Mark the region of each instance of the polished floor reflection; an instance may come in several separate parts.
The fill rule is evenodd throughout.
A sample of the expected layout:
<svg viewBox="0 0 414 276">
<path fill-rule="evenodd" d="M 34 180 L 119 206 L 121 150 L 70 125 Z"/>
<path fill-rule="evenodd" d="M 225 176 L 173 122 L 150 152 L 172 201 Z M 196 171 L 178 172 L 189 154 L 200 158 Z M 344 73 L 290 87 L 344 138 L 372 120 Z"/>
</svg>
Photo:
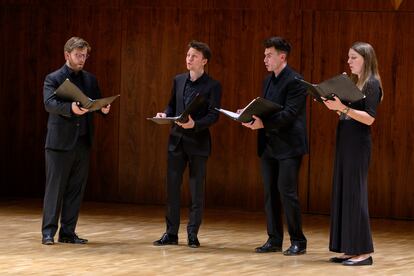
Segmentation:
<svg viewBox="0 0 414 276">
<path fill-rule="evenodd" d="M 375 251 L 373 266 L 359 267 L 345 267 L 339 264 L 332 264 L 326 260 L 335 255 L 328 251 L 329 216 L 304 215 L 304 231 L 308 239 L 308 254 L 295 257 L 288 257 L 278 253 L 258 254 L 254 252 L 254 248 L 262 244 L 266 239 L 264 215 L 260 212 L 245 212 L 222 210 L 206 210 L 205 217 L 199 236 L 201 247 L 197 249 L 187 247 L 185 230 L 186 208 L 182 213 L 182 225 L 180 230 L 178 246 L 153 247 L 152 242 L 160 237 L 164 230 L 163 207 L 84 202 L 77 231 L 80 236 L 90 240 L 88 245 L 56 244 L 52 246 L 45 246 L 40 244 L 41 204 L 39 200 L 3 200 L 0 203 L 0 275 L 414 275 L 414 221 L 372 219 Z M 286 240 L 284 248 L 290 246 Z"/>
</svg>

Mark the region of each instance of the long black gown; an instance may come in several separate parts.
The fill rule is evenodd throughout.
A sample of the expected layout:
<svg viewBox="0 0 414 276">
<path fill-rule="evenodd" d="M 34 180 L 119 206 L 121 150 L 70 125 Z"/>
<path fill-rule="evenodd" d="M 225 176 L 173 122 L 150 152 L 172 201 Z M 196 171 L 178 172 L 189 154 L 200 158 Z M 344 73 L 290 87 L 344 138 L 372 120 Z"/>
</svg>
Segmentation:
<svg viewBox="0 0 414 276">
<path fill-rule="evenodd" d="M 337 127 L 336 140 L 336 151 L 334 169 L 331 210 L 331 219 L 330 242 L 329 247 L 330 251 L 352 255 L 359 255 L 373 252 L 373 245 L 370 227 L 368 207 L 367 179 L 371 150 L 371 130 L 369 126 L 352 119 L 342 114 Z M 379 81 L 372 77 L 367 82 L 362 91 L 366 96 L 363 100 L 347 105 L 353 109 L 366 111 L 370 116 L 375 117 L 377 107 L 380 102 L 382 93 Z"/>
</svg>

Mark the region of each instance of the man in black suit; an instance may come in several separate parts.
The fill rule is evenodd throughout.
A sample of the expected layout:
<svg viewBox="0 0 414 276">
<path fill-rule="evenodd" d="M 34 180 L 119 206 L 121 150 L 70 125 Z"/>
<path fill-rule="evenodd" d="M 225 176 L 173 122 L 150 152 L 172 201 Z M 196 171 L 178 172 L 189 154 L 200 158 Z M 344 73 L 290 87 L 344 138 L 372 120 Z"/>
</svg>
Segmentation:
<svg viewBox="0 0 414 276">
<path fill-rule="evenodd" d="M 75 231 L 82 199 L 88 177 L 90 148 L 93 140 L 93 114 L 86 109 L 79 106 L 79 103 L 65 101 L 57 97 L 54 92 L 67 78 L 90 98 L 96 99 L 101 97 L 97 81 L 93 75 L 83 70 L 85 62 L 89 55 L 91 48 L 86 41 L 78 37 L 72 37 L 66 42 L 64 49 L 65 65 L 58 70 L 46 76 L 43 93 L 45 109 L 49 113 L 45 146 L 46 182 L 43 211 L 42 232 L 42 244 L 49 245 L 54 244 L 54 237 L 58 228 L 58 220 L 61 212 L 58 242 L 68 243 L 85 244 L 88 240 L 78 237 Z M 108 114 L 110 110 L 109 105 L 99 111 L 104 114 Z"/>
<path fill-rule="evenodd" d="M 258 154 L 261 159 L 261 168 L 264 185 L 265 207 L 267 222 L 267 230 L 269 238 L 265 244 L 255 249 L 257 253 L 262 253 L 282 251 L 283 235 L 283 228 L 281 207 L 283 207 L 291 242 L 291 246 L 283 252 L 284 256 L 305 254 L 307 241 L 302 231 L 301 216 L 300 208 L 297 194 L 298 176 L 302 155 L 307 153 L 306 112 L 306 89 L 294 79 L 301 76 L 286 64 L 292 46 L 284 39 L 279 37 L 272 37 L 265 41 L 264 63 L 268 71 L 272 73 L 264 80 L 263 97 L 279 104 L 284 107 L 281 111 L 269 117 L 261 118 L 254 116 L 254 121 L 247 123 L 243 123 L 244 126 L 254 130 L 258 129 Z"/>
<path fill-rule="evenodd" d="M 205 73 L 204 68 L 211 57 L 211 52 L 207 44 L 193 40 L 188 46 L 186 61 L 187 68 L 189 72 L 177 75 L 174 79 L 170 101 L 165 111 L 161 113 L 157 113 L 157 117 L 176 116 L 180 115 L 197 95 L 205 98 L 205 104 L 198 109 L 195 113 L 189 116 L 188 121 L 184 123 L 178 122 L 172 126 L 169 137 L 168 150 L 167 195 L 166 226 L 166 231 L 159 240 L 154 241 L 154 245 L 159 246 L 173 244 L 178 244 L 178 233 L 180 221 L 180 197 L 183 174 L 188 163 L 190 176 L 189 183 L 191 195 L 191 203 L 187 228 L 188 240 L 188 246 L 193 248 L 201 246 L 197 237 L 201 223 L 204 204 L 204 185 L 206 169 L 206 163 L 211 151 L 211 141 L 209 129 L 218 119 L 218 113 L 214 108 L 220 106 L 221 94 L 221 86 L 219 82 L 213 79 Z"/>
</svg>

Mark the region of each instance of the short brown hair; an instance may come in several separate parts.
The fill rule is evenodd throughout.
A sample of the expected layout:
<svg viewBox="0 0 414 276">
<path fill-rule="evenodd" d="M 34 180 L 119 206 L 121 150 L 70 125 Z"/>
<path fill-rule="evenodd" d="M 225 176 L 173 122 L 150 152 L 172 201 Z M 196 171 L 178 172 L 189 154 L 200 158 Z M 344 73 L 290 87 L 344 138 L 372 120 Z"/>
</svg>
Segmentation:
<svg viewBox="0 0 414 276">
<path fill-rule="evenodd" d="M 64 47 L 64 51 L 69 53 L 78 48 L 82 49 L 87 48 L 87 52 L 89 53 L 91 52 L 91 48 L 88 42 L 83 39 L 79 37 L 72 37 L 65 43 Z"/>
<path fill-rule="evenodd" d="M 264 44 L 265 48 L 269 48 L 274 47 L 275 49 L 276 50 L 284 52 L 285 52 L 288 56 L 291 51 L 291 47 L 292 48 L 289 42 L 283 38 L 281 37 L 270 37 L 264 41 Z"/>
<path fill-rule="evenodd" d="M 211 51 L 209 47 L 206 43 L 201 42 L 199 41 L 193 40 L 189 42 L 188 47 L 189 48 L 193 48 L 199 51 L 203 54 L 203 57 L 209 61 L 210 61 L 212 55 Z"/>
</svg>

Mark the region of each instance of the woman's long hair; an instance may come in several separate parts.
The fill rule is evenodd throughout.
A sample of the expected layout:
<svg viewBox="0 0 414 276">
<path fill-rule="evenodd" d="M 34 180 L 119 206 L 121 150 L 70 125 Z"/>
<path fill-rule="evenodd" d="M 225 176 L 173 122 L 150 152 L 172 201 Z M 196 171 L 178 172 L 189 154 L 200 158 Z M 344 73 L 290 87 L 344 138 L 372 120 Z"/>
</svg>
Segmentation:
<svg viewBox="0 0 414 276">
<path fill-rule="evenodd" d="M 363 42 L 356 42 L 350 47 L 355 51 L 363 57 L 364 61 L 362 70 L 360 78 L 356 75 L 352 74 L 351 77 L 359 88 L 365 87 L 364 86 L 371 76 L 372 76 L 379 81 L 382 92 L 381 100 L 382 100 L 384 92 L 383 93 L 381 78 L 379 74 L 377 57 L 373 48 L 369 43 Z"/>
</svg>

